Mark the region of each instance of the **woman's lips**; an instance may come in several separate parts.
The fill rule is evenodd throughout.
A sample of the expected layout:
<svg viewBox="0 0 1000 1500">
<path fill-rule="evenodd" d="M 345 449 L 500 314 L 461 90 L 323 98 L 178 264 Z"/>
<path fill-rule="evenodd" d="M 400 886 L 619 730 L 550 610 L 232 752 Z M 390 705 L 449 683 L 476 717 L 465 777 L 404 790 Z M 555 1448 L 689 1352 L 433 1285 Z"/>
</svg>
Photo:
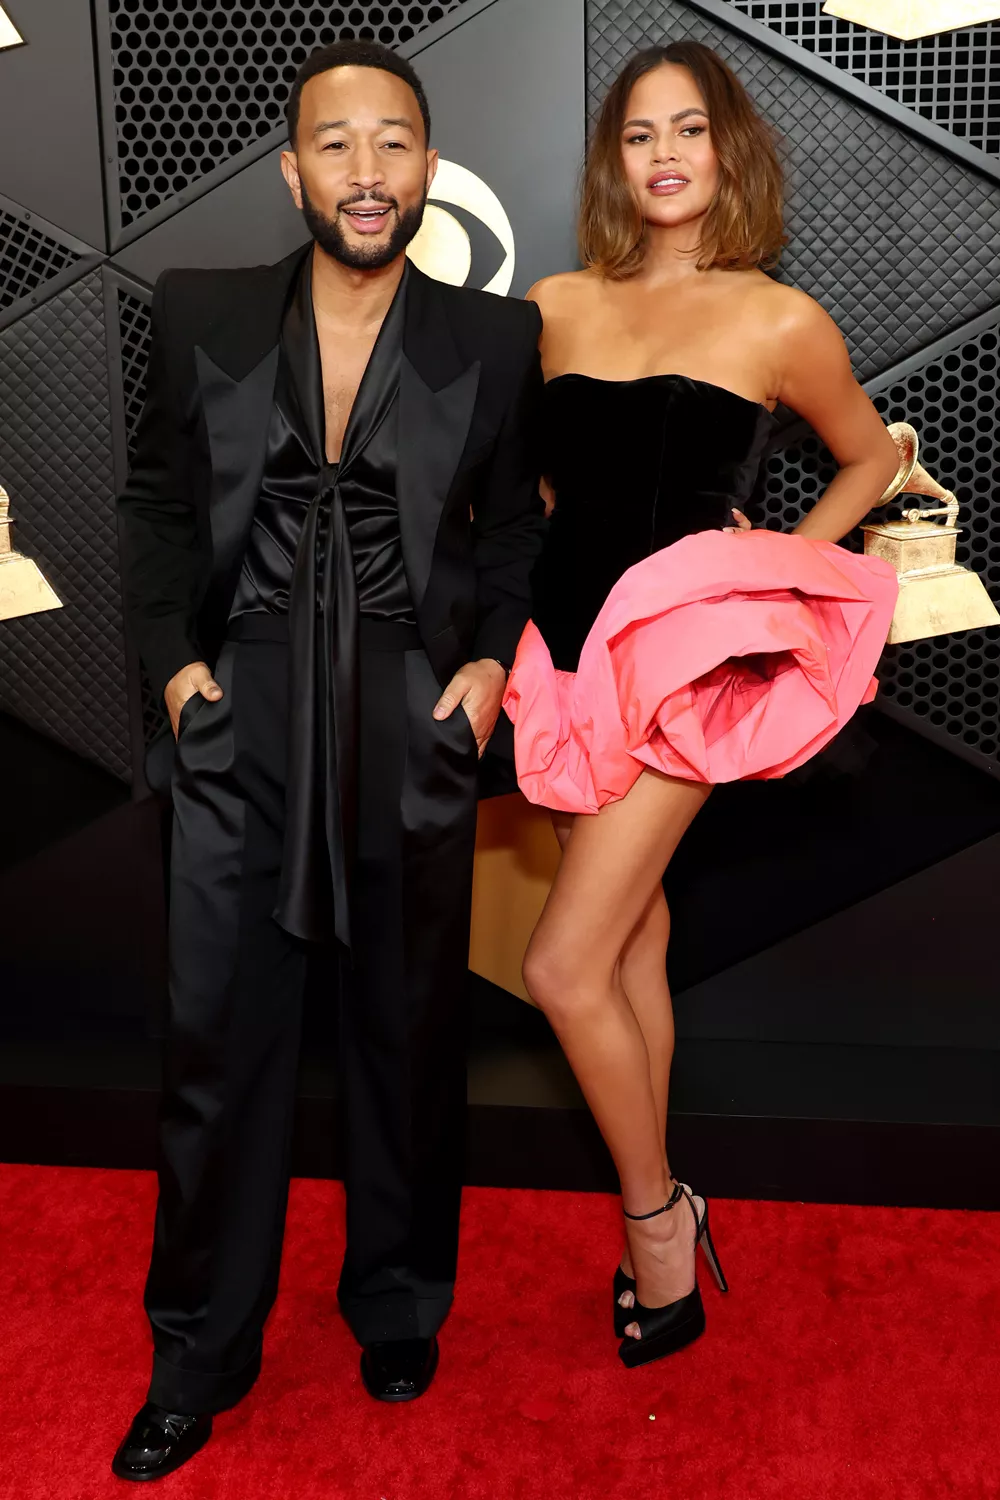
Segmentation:
<svg viewBox="0 0 1000 1500">
<path fill-rule="evenodd" d="M 681 191 L 689 184 L 689 180 L 677 174 L 665 174 L 651 179 L 647 185 L 647 191 L 656 196 L 671 196 Z"/>
</svg>

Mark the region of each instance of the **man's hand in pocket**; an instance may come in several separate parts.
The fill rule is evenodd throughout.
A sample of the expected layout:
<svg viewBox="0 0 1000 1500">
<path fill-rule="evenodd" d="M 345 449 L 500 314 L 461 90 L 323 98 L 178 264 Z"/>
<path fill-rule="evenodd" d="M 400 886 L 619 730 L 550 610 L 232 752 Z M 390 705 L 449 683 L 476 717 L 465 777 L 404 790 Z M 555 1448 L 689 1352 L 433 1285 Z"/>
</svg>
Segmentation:
<svg viewBox="0 0 1000 1500">
<path fill-rule="evenodd" d="M 198 692 L 209 701 L 217 701 L 223 697 L 223 691 L 214 679 L 206 662 L 199 661 L 190 664 L 182 669 L 168 682 L 164 694 L 164 698 L 175 740 L 178 736 L 181 711 L 185 703 Z"/>
</svg>

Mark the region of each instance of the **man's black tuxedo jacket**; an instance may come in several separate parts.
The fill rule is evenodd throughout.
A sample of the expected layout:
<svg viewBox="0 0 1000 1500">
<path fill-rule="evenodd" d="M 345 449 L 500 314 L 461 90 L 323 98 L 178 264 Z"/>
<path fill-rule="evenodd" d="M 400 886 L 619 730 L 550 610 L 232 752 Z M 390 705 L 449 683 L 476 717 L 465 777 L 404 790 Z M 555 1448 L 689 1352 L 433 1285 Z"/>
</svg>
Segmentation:
<svg viewBox="0 0 1000 1500">
<path fill-rule="evenodd" d="M 153 335 L 146 402 L 139 426 L 134 464 L 119 502 L 125 598 L 132 631 L 157 696 L 177 671 L 198 659 L 214 665 L 223 640 L 260 487 L 269 427 L 283 313 L 308 246 L 274 266 L 222 271 L 167 271 L 157 281 L 152 308 Z M 530 609 L 529 577 L 544 529 L 536 450 L 541 374 L 537 350 L 540 318 L 535 305 L 438 283 L 409 267 L 400 385 L 397 496 L 404 563 L 424 647 L 442 686 L 468 660 L 492 656 L 510 664 Z"/>
</svg>

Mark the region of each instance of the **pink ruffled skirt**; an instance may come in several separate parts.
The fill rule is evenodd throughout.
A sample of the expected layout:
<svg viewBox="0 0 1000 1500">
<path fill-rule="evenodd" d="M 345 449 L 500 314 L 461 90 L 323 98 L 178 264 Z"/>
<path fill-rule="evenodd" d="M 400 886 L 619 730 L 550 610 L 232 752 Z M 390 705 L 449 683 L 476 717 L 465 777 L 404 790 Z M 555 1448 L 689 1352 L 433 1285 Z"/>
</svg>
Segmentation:
<svg viewBox="0 0 1000 1500">
<path fill-rule="evenodd" d="M 518 781 L 531 802 L 570 813 L 592 813 L 627 794 L 645 765 L 675 777 L 709 783 L 780 777 L 817 753 L 877 691 L 873 674 L 887 637 L 898 590 L 896 574 L 883 560 L 853 554 L 831 543 L 762 530 L 735 535 L 710 530 L 688 536 L 631 567 L 614 586 L 587 637 L 576 673 L 555 670 L 543 638 L 531 621 L 522 635 L 503 704 L 513 723 Z"/>
</svg>

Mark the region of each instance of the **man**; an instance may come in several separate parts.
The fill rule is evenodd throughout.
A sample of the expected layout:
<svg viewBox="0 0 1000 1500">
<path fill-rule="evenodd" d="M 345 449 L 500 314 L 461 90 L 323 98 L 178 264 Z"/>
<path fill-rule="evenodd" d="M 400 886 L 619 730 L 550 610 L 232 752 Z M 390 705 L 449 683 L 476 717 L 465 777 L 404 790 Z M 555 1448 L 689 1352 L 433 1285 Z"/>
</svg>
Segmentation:
<svg viewBox="0 0 1000 1500">
<path fill-rule="evenodd" d="M 320 50 L 304 63 L 289 99 L 284 174 L 314 242 L 273 268 L 165 273 L 156 286 L 148 395 L 132 474 L 120 501 L 127 604 L 140 652 L 177 735 L 170 909 L 171 1015 L 161 1133 L 160 1195 L 146 1300 L 156 1350 L 149 1395 L 112 1463 L 118 1476 L 143 1481 L 179 1467 L 209 1438 L 213 1413 L 236 1404 L 259 1373 L 263 1324 L 275 1296 L 285 1211 L 303 980 L 311 944 L 336 941 L 342 956 L 339 1037 L 346 1138 L 347 1247 L 339 1284 L 340 1307 L 361 1345 L 364 1385 L 379 1400 L 411 1400 L 430 1384 L 455 1277 L 465 1090 L 463 1007 L 475 823 L 477 758 L 491 735 L 529 602 L 529 575 L 543 527 L 531 439 L 541 380 L 534 307 L 429 281 L 406 258 L 436 167 L 425 95 L 410 65 L 374 42 L 345 42 Z"/>
</svg>

